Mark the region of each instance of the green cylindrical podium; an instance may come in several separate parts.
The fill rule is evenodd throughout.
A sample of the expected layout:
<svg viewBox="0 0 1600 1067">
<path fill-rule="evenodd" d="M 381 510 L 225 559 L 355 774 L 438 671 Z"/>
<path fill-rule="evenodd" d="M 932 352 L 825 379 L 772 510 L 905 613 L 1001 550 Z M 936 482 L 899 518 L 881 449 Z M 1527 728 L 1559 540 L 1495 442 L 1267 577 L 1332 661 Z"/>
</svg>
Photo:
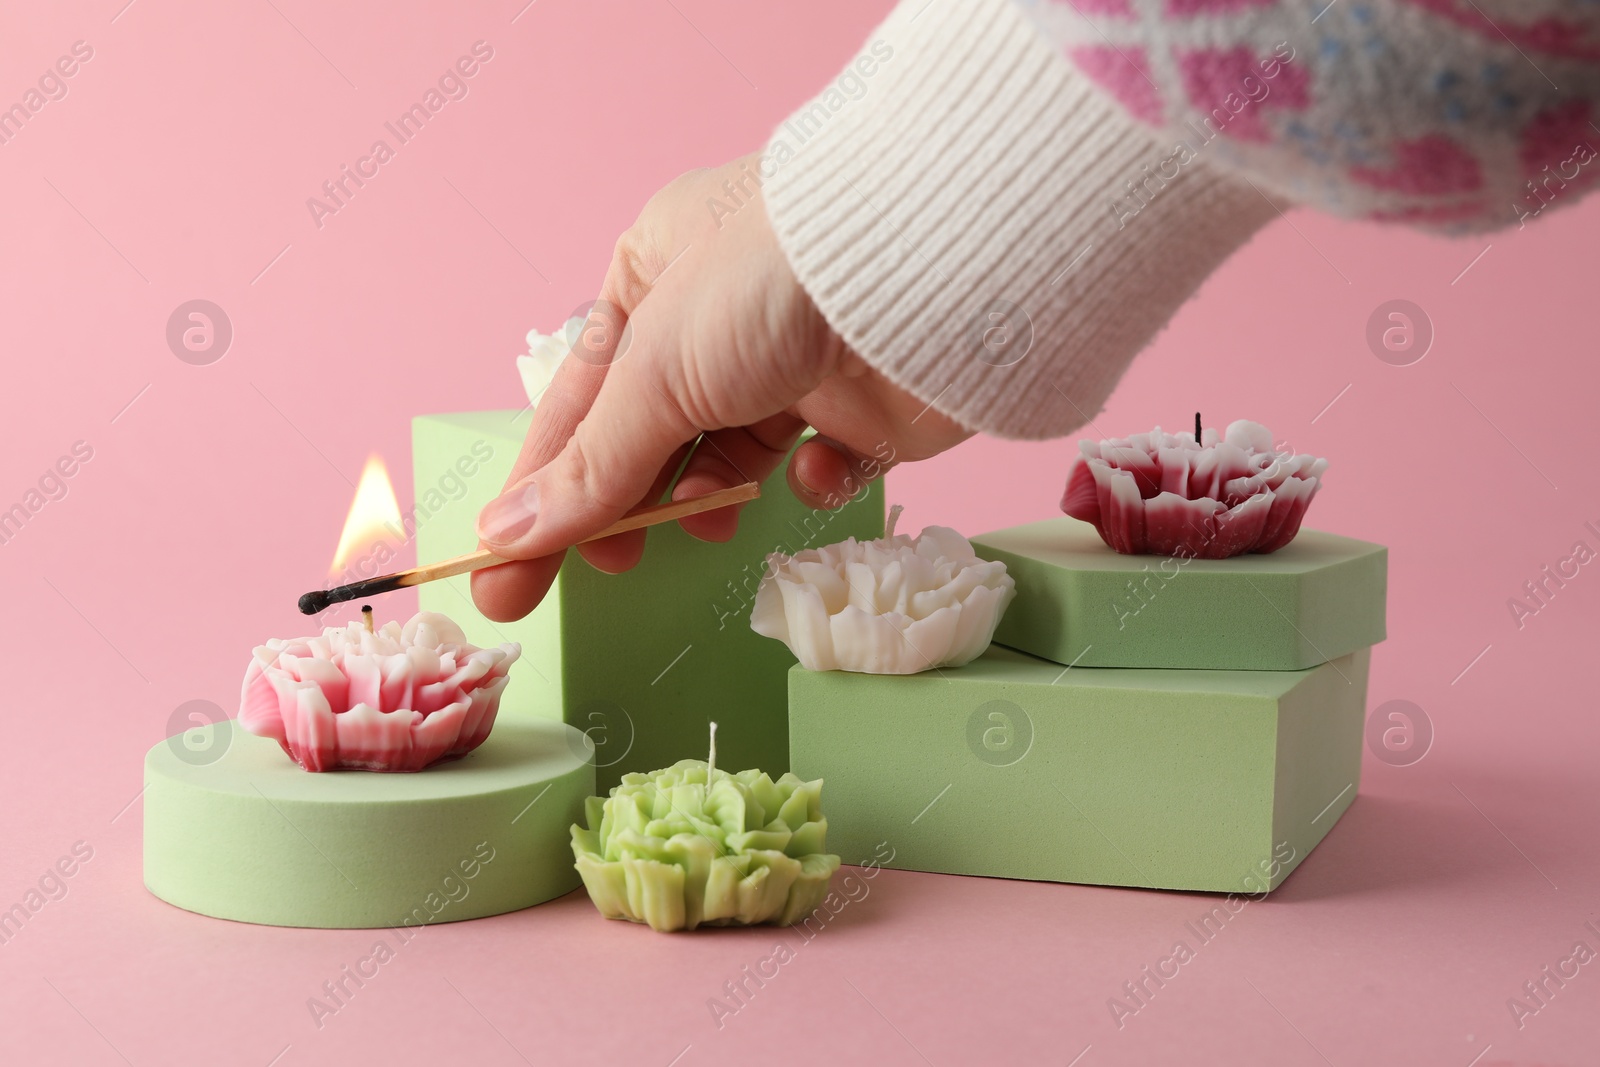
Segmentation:
<svg viewBox="0 0 1600 1067">
<path fill-rule="evenodd" d="M 145 757 L 144 879 L 151 892 L 172 905 L 206 915 L 261 924 L 325 928 L 377 928 L 478 918 L 533 906 L 578 888 L 568 832 L 595 788 L 592 744 L 583 733 L 561 722 L 502 716 L 486 743 L 462 759 L 415 773 L 305 772 L 271 740 L 248 734 L 232 719 L 201 727 L 159 742 Z"/>
</svg>

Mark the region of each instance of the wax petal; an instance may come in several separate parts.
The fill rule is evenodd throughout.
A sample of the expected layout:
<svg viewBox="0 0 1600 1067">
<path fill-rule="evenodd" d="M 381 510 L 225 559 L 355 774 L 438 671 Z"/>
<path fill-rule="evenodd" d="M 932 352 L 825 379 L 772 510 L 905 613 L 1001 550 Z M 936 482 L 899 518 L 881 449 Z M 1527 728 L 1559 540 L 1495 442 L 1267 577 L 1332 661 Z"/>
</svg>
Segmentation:
<svg viewBox="0 0 1600 1067">
<path fill-rule="evenodd" d="M 1260 542 L 1261 536 L 1272 507 L 1273 499 L 1263 494 L 1249 498 L 1237 507 L 1223 512 L 1217 516 L 1215 540 L 1208 546 L 1213 554 L 1205 558 L 1227 558 L 1250 551 L 1252 546 Z"/>
<path fill-rule="evenodd" d="M 370 655 L 345 655 L 340 662 L 340 667 L 348 680 L 348 700 L 350 704 L 364 703 L 377 707 L 382 707 L 381 691 L 383 682 L 382 657 Z"/>
<path fill-rule="evenodd" d="M 252 658 L 242 685 L 239 718 L 241 725 L 249 731 L 275 740 L 282 744 L 285 740 L 277 693 L 258 656 Z"/>
<path fill-rule="evenodd" d="M 797 644 L 807 649 L 811 668 L 820 670 L 833 669 L 838 665 L 833 653 L 834 646 L 830 629 L 830 619 L 838 617 L 838 613 L 828 611 L 821 595 L 815 587 L 778 576 L 770 586 L 765 580 L 759 588 L 752 612 L 752 625 L 756 632 L 785 641 L 793 649 Z M 781 601 L 782 610 L 774 613 L 764 602 Z M 761 591 L 775 589 L 777 596 L 770 595 L 764 598 Z"/>
<path fill-rule="evenodd" d="M 280 692 L 287 698 L 282 706 L 285 716 L 285 731 L 289 738 L 288 747 L 289 754 L 309 770 L 327 770 L 337 757 L 337 730 L 332 712 L 322 692 L 313 683 L 292 683 Z"/>
<path fill-rule="evenodd" d="M 604 917 L 610 919 L 625 919 L 630 917 L 626 886 L 626 878 L 621 863 L 599 861 L 591 855 L 592 849 L 587 849 L 578 858 L 576 867 L 594 904 Z M 585 844 L 595 836 L 589 831 L 574 830 L 574 848 L 576 852 L 580 847 L 579 832 L 586 834 Z"/>
<path fill-rule="evenodd" d="M 904 622 L 893 617 L 875 614 L 852 605 L 825 621 L 828 628 L 828 640 L 820 648 L 808 650 L 791 645 L 802 665 L 812 670 L 851 669 L 848 663 L 871 663 L 875 673 L 897 674 L 914 673 L 926 664 L 926 660 L 907 644 L 904 637 Z M 841 662 L 839 652 L 848 653 L 848 662 Z"/>
<path fill-rule="evenodd" d="M 1003 591 L 992 587 L 980 586 L 970 591 L 958 606 L 955 622 L 955 628 L 951 641 L 952 653 L 948 666 L 961 666 L 977 658 L 988 648 L 993 636 L 994 622 L 1003 611 Z"/>
<path fill-rule="evenodd" d="M 747 797 L 745 812 L 753 824 L 771 818 L 771 813 L 780 812 L 786 807 L 792 791 L 801 781 L 788 775 L 794 781 L 790 784 L 780 784 L 758 770 L 746 770 L 733 778 L 742 788 Z"/>
<path fill-rule="evenodd" d="M 1112 548 L 1119 552 L 1138 555 L 1146 551 L 1146 537 L 1144 501 L 1132 476 L 1122 471 L 1109 472 L 1102 480 L 1096 471 L 1097 481 L 1101 491 L 1102 536 Z"/>
<path fill-rule="evenodd" d="M 465 646 L 467 642 L 464 634 L 456 623 L 445 615 L 434 612 L 419 612 L 410 619 L 401 630 L 399 638 L 403 645 L 433 647 L 444 645 L 453 646 Z"/>
<path fill-rule="evenodd" d="M 357 704 L 344 714 L 334 716 L 337 748 L 341 762 L 348 767 L 380 767 L 387 763 L 405 763 L 411 751 L 413 711 L 399 710 L 386 713 L 365 704 Z"/>
<path fill-rule="evenodd" d="M 760 866 L 738 881 L 733 888 L 734 915 L 741 924 L 748 925 L 761 921 L 766 916 L 781 913 L 787 901 L 788 893 L 794 880 L 792 875 L 774 877 L 772 866 Z"/>
<path fill-rule="evenodd" d="M 822 851 L 827 827 L 826 819 L 819 819 L 805 823 L 789 834 L 787 842 L 783 846 L 785 853 L 791 856 L 799 857 Z"/>
<path fill-rule="evenodd" d="M 1237 420 L 1228 425 L 1223 439 L 1230 444 L 1244 450 L 1260 452 L 1271 452 L 1274 448 L 1272 433 L 1262 424 L 1248 420 Z"/>
<path fill-rule="evenodd" d="M 728 859 L 719 859 L 711 864 L 703 891 L 699 918 L 701 923 L 716 924 L 726 924 L 739 918 L 739 885 L 743 875 L 740 869 Z"/>
<path fill-rule="evenodd" d="M 786 827 L 778 830 L 754 830 L 741 833 L 728 835 L 725 840 L 728 847 L 737 851 L 756 850 L 774 850 L 781 851 L 789 844 L 792 834 Z"/>
<path fill-rule="evenodd" d="M 958 604 L 920 619 L 906 619 L 900 628 L 904 646 L 912 655 L 904 656 L 904 662 L 910 666 L 909 670 L 902 669 L 893 673 L 914 673 L 938 665 L 957 665 L 963 650 L 956 647 L 955 640 L 960 609 Z"/>
<path fill-rule="evenodd" d="M 462 754 L 454 750 L 456 741 L 460 737 L 469 702 L 460 701 L 423 718 L 412 728 L 412 742 L 415 752 L 411 759 L 396 769 L 417 770 L 449 756 Z"/>
<path fill-rule="evenodd" d="M 687 922 L 684 889 L 685 872 L 680 867 L 652 860 L 626 858 L 621 861 L 625 880 L 627 915 L 638 915 L 641 920 L 660 932 L 686 928 Z"/>
<path fill-rule="evenodd" d="M 334 663 L 326 659 L 307 657 L 296 661 L 297 677 L 314 684 L 324 693 L 331 711 L 337 714 L 346 711 L 350 705 L 348 700 L 349 680 Z"/>
<path fill-rule="evenodd" d="M 1070 516 L 1090 523 L 1098 527 L 1101 520 L 1097 483 L 1094 468 L 1086 464 L 1080 463 L 1074 466 L 1061 506 L 1063 511 Z"/>
<path fill-rule="evenodd" d="M 792 925 L 810 915 L 821 905 L 827 894 L 832 875 L 837 868 L 837 864 L 830 866 L 825 862 L 829 857 L 812 854 L 800 859 L 801 871 L 790 888 L 786 907 L 776 921 L 778 925 Z"/>
</svg>

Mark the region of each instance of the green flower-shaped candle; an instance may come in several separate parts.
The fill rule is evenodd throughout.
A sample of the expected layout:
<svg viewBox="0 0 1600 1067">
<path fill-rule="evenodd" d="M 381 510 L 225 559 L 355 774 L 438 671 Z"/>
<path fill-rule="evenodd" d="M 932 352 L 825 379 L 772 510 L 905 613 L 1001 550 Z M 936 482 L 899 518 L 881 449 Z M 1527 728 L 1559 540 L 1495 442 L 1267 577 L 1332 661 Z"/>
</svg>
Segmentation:
<svg viewBox="0 0 1600 1067">
<path fill-rule="evenodd" d="M 821 814 L 821 780 L 806 782 L 788 772 L 775 782 L 759 769 L 730 773 L 715 768 L 715 727 L 712 723 L 712 743 L 708 761 L 684 760 L 655 773 L 628 773 L 607 798 L 591 797 L 586 804 L 587 829 L 571 826 L 576 867 L 594 904 L 605 917 L 645 923 L 657 931 L 691 930 L 701 925 L 793 924 L 819 907 L 841 858 L 825 853 L 826 818 Z"/>
</svg>

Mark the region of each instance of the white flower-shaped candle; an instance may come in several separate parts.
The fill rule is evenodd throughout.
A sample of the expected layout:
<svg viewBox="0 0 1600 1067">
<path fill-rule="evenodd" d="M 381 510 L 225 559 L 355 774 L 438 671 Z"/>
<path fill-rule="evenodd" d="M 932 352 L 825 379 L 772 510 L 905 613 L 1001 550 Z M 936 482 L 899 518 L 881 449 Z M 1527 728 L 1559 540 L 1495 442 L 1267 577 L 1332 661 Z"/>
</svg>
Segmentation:
<svg viewBox="0 0 1600 1067">
<path fill-rule="evenodd" d="M 1270 431 L 1259 423 L 1238 419 L 1220 435 L 1213 427 L 1204 430 L 1198 442 L 1192 434 L 1166 434 L 1158 427 L 1149 434 L 1080 443 L 1081 457 L 1071 473 L 1061 506 L 1065 514 L 1092 523 L 1106 544 L 1119 553 L 1219 559 L 1246 553 L 1271 553 L 1292 541 L 1327 468 L 1326 459 L 1276 450 Z"/>
<path fill-rule="evenodd" d="M 864 542 L 853 539 L 791 555 L 772 553 L 752 608 L 751 625 L 756 632 L 785 642 L 804 668 L 880 674 L 910 674 L 938 667 L 962 665 L 976 658 L 988 647 L 1001 616 L 1015 594 L 1015 584 L 1003 563 L 978 559 L 967 539 L 948 527 L 928 527 L 916 538 L 893 532 L 901 508 L 892 508 L 885 537 Z"/>
<path fill-rule="evenodd" d="M 517 367 L 530 405 L 536 407 L 543 393 L 547 389 L 564 359 L 580 336 L 586 320 L 576 317 L 567 321 L 559 332 L 547 336 L 534 330 L 527 334 L 528 353 L 517 357 Z"/>
<path fill-rule="evenodd" d="M 249 732 L 274 739 L 306 770 L 417 771 L 442 760 L 461 757 L 481 744 L 491 732 L 510 665 L 520 656 L 520 645 L 510 643 L 486 650 L 471 645 L 453 621 L 438 613 L 422 612 L 401 626 L 393 621 L 373 630 L 357 621 L 341 628 L 326 628 L 319 637 L 273 640 L 255 649 L 242 686 L 239 722 Z"/>
</svg>

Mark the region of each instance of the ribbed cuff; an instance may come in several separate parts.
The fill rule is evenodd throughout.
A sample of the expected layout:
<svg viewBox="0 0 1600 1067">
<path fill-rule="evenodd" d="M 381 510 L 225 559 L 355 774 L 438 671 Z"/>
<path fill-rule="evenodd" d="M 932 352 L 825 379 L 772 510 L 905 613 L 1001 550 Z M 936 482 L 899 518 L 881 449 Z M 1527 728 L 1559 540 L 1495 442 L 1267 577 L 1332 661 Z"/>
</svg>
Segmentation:
<svg viewBox="0 0 1600 1067">
<path fill-rule="evenodd" d="M 894 383 L 971 429 L 1011 438 L 1059 437 L 1097 413 L 1130 361 L 1214 269 L 1277 212 L 1252 185 L 1207 164 L 1204 131 L 1188 133 L 1185 145 L 1136 123 L 1045 42 L 1012 0 L 904 0 L 843 75 L 778 129 L 768 146 L 764 195 L 773 226 L 798 278 L 832 327 L 857 353 Z"/>
</svg>

